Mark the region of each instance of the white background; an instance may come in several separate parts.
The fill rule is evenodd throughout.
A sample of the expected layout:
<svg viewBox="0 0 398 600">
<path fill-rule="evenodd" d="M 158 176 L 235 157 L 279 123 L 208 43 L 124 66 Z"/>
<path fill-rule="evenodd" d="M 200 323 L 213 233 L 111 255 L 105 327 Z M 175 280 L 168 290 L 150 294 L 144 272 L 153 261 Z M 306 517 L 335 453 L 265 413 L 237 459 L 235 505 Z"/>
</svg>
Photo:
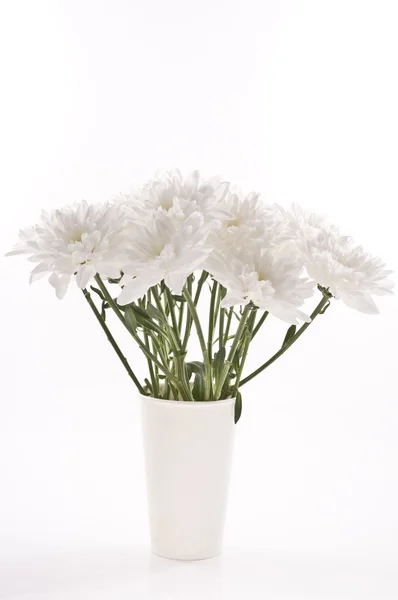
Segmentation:
<svg viewBox="0 0 398 600">
<path fill-rule="evenodd" d="M 22 259 L 1 259 L 0 554 L 0 597 L 30 600 L 121 600 L 125 598 L 372 599 L 398 598 L 398 438 L 397 367 L 398 309 L 396 299 L 380 299 L 381 316 L 371 317 L 354 312 L 335 301 L 290 352 L 243 390 L 244 410 L 239 426 L 223 557 L 189 565 L 149 556 L 138 403 L 132 386 L 76 288 L 60 303 L 45 281 L 28 287 L 28 264 Z M 288 204 L 293 200 L 327 214 L 396 271 L 398 267 L 396 238 L 398 134 L 398 6 L 395 0 L 257 0 L 2 1 L 0 18 L 1 72 L 1 254 L 16 242 L 18 228 L 34 223 L 42 207 L 55 207 L 84 198 L 99 201 L 152 175 L 157 168 L 201 169 L 207 175 L 218 173 L 248 189 L 263 190 L 265 200 Z M 282 323 L 271 322 L 257 341 L 248 366 L 255 367 L 278 346 L 285 330 Z M 122 337 L 127 354 L 138 363 L 137 351 Z"/>
</svg>

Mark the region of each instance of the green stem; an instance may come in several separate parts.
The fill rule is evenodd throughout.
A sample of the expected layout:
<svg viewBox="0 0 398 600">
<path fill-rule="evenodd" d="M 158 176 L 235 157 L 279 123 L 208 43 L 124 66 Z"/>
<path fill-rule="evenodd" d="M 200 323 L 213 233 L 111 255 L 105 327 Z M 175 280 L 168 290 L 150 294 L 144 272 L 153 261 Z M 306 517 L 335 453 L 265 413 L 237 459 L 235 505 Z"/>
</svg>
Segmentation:
<svg viewBox="0 0 398 600">
<path fill-rule="evenodd" d="M 186 351 L 190 334 L 192 326 L 193 321 L 192 316 L 190 311 L 187 311 L 185 327 L 185 332 L 182 345 L 183 350 Z M 187 281 L 186 285 L 190 294 L 191 295 L 192 295 L 192 291 L 193 277 L 194 276 L 190 275 L 187 280 Z"/>
<path fill-rule="evenodd" d="M 160 357 L 165 367 L 169 369 L 168 349 L 169 348 L 165 347 L 163 338 L 160 338 L 154 331 L 148 331 L 152 342 L 153 350 L 153 354 Z M 166 379 L 165 381 L 168 386 L 168 380 Z M 157 369 L 156 364 L 155 367 Z"/>
<path fill-rule="evenodd" d="M 161 397 L 160 389 L 159 384 L 159 371 L 157 365 L 154 364 L 153 367 L 154 373 L 154 377 L 157 383 L 157 389 L 159 397 Z M 151 352 L 156 356 L 157 356 L 157 351 L 155 346 L 153 342 L 153 338 L 150 338 L 150 344 L 151 342 L 150 348 Z M 163 381 L 167 382 L 167 378 Z"/>
<path fill-rule="evenodd" d="M 133 380 L 140 394 L 145 395 L 144 389 L 141 385 L 130 366 L 127 360 L 121 351 L 110 331 L 105 322 L 102 318 L 95 304 L 92 299 L 90 294 L 87 289 L 83 289 L 82 291 L 88 303 L 111 344 L 132 380 Z"/>
<path fill-rule="evenodd" d="M 174 303 L 170 289 L 166 286 L 165 287 L 165 294 L 167 299 L 167 303 L 169 308 L 169 312 L 171 316 L 172 326 L 174 333 L 175 338 L 178 336 L 178 330 L 179 332 L 178 324 L 174 307 Z M 181 349 L 181 345 L 179 344 L 177 339 L 173 339 L 178 345 L 180 350 Z"/>
<path fill-rule="evenodd" d="M 182 344 L 179 335 L 179 331 L 172 294 L 169 288 L 165 285 L 165 294 L 166 296 L 173 327 L 169 329 L 172 337 L 174 329 L 174 335 L 173 344 L 175 347 L 174 352 L 177 371 L 181 384 L 184 390 L 183 396 L 186 396 L 185 400 L 192 400 L 192 396 L 187 377 L 184 358 L 185 353 L 182 349 Z"/>
<path fill-rule="evenodd" d="M 147 349 L 145 345 L 136 333 L 129 329 L 126 324 L 122 313 L 103 282 L 100 276 L 98 274 L 94 277 L 108 303 L 114 312 L 127 330 L 133 338 L 137 343 L 144 354 L 152 360 L 166 376 L 170 378 L 176 386 L 180 389 L 180 385 L 178 379 L 172 374 L 170 370 L 165 367 L 157 358 L 154 354 Z"/>
<path fill-rule="evenodd" d="M 191 311 L 188 311 L 187 315 L 186 328 L 184 339 L 182 345 L 182 350 L 185 352 L 187 348 L 188 342 L 192 327 L 193 319 Z M 195 307 L 197 306 L 200 296 L 203 285 L 207 278 L 209 274 L 205 271 L 203 271 L 199 279 L 194 299 L 194 303 Z M 192 287 L 193 277 L 189 275 L 186 286 L 191 297 L 192 295 Z"/>
<path fill-rule="evenodd" d="M 169 328 L 168 319 L 160 297 L 157 286 L 151 288 L 152 294 L 158 309 L 164 317 L 164 320 Z M 168 339 L 163 342 L 167 345 L 163 354 L 163 361 L 170 369 L 169 358 L 168 360 L 169 352 L 172 350 L 170 341 L 171 342 L 170 338 L 166 338 Z"/>
<path fill-rule="evenodd" d="M 221 284 L 218 284 L 218 293 L 216 299 L 214 313 L 214 328 L 216 328 L 217 321 L 220 313 L 220 309 L 222 292 L 222 288 Z"/>
<path fill-rule="evenodd" d="M 155 373 L 154 366 L 150 358 L 146 356 L 151 383 L 152 392 L 154 397 L 159 397 L 158 383 L 158 379 L 155 377 Z M 139 305 L 141 308 L 146 309 L 146 300 L 149 302 L 151 301 L 151 292 L 149 289 L 147 295 L 145 299 L 139 300 Z M 150 338 L 145 328 L 143 332 L 144 338 L 144 342 L 149 351 L 151 351 Z"/>
<path fill-rule="evenodd" d="M 255 339 L 254 338 L 263 324 L 269 314 L 268 311 L 265 311 L 260 318 L 258 322 L 254 328 L 251 339 Z"/>
<path fill-rule="evenodd" d="M 212 360 L 212 353 L 214 326 L 215 317 L 217 316 L 215 309 L 218 286 L 218 284 L 214 279 L 211 294 L 210 305 L 209 316 L 208 337 L 207 348 L 209 359 L 210 364 Z"/>
<path fill-rule="evenodd" d="M 241 355 L 242 356 L 240 364 L 236 374 L 236 377 L 231 396 L 235 397 L 239 389 L 240 382 L 248 352 L 251 341 L 253 338 L 253 328 L 255 321 L 257 311 L 253 310 L 249 318 L 248 323 L 247 330 L 242 344 L 243 348 Z"/>
<path fill-rule="evenodd" d="M 174 302 L 169 288 L 165 285 L 164 287 L 165 307 L 163 307 L 157 288 L 153 287 L 151 290 L 158 309 L 163 315 L 165 324 L 167 327 L 171 344 L 171 348 L 174 353 L 178 353 L 181 348 L 181 344 L 179 338 L 178 327 L 174 307 Z M 171 327 L 168 318 L 168 314 L 170 314 L 172 319 L 172 325 Z"/>
<path fill-rule="evenodd" d="M 233 314 L 233 307 L 230 307 L 228 314 L 226 327 L 224 337 L 223 344 L 225 347 L 228 341 L 229 335 Z"/>
<path fill-rule="evenodd" d="M 226 361 L 222 370 L 221 375 L 216 387 L 215 394 L 215 399 L 218 399 L 223 387 L 230 367 L 233 361 L 236 351 L 241 340 L 242 335 L 245 330 L 248 317 L 252 308 L 250 304 L 245 306 L 245 307 L 235 335 Z"/>
<path fill-rule="evenodd" d="M 179 308 L 178 327 L 178 334 L 181 338 L 182 333 L 182 329 L 183 325 L 185 308 L 185 302 L 181 302 Z"/>
<path fill-rule="evenodd" d="M 304 323 L 290 340 L 286 344 L 281 347 L 279 351 L 274 354 L 271 358 L 262 365 L 241 381 L 240 386 L 241 387 L 267 368 L 288 350 L 297 340 L 304 332 L 314 320 L 318 314 L 322 313 L 323 309 L 330 303 L 330 294 L 329 296 L 325 293 L 322 299 L 317 306 L 310 316 L 311 321 Z"/>
<path fill-rule="evenodd" d="M 154 366 L 150 358 L 147 355 L 147 362 L 151 381 L 154 397 L 159 397 L 158 383 L 157 379 L 155 375 Z M 151 351 L 148 334 L 146 330 L 144 330 L 144 341 L 149 351 Z"/>
<path fill-rule="evenodd" d="M 158 291 L 157 286 L 153 286 L 150 291 L 155 301 L 156 305 L 158 309 L 166 319 L 167 319 Z"/>
<path fill-rule="evenodd" d="M 203 285 L 208 277 L 208 275 L 209 275 L 207 271 L 202 271 L 201 275 L 199 279 L 194 299 L 194 303 L 196 307 L 197 306 L 201 292 Z"/>
<path fill-rule="evenodd" d="M 219 350 L 220 350 L 223 345 L 224 337 L 224 325 L 225 309 L 221 307 L 220 311 L 219 326 L 219 338 L 218 336 Z"/>
<path fill-rule="evenodd" d="M 160 397 L 159 378 L 158 367 L 152 363 L 152 362 L 148 357 L 148 366 L 150 373 L 152 384 L 152 386 L 155 391 L 155 397 Z M 152 337 L 149 336 L 147 331 L 144 329 L 144 340 L 147 345 L 148 349 L 157 357 L 157 351 L 155 346 L 154 346 Z M 147 295 L 147 301 L 150 302 L 152 301 L 152 297 L 151 290 L 148 290 Z"/>
<path fill-rule="evenodd" d="M 183 294 L 187 302 L 189 310 L 196 328 L 197 333 L 202 352 L 203 357 L 203 361 L 205 369 L 205 398 L 208 399 L 210 398 L 211 383 L 211 367 L 207 350 L 206 343 L 198 314 L 195 303 L 191 295 L 188 290 L 187 286 L 184 286 Z"/>
</svg>

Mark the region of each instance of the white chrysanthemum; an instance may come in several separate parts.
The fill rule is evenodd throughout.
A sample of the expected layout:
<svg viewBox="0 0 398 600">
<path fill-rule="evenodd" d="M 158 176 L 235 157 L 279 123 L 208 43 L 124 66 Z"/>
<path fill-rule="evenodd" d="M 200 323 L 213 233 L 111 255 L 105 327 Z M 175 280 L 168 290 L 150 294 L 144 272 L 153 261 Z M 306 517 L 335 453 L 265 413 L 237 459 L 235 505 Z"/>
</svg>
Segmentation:
<svg viewBox="0 0 398 600">
<path fill-rule="evenodd" d="M 394 283 L 387 277 L 393 272 L 385 269 L 385 264 L 380 259 L 365 252 L 361 246 L 357 246 L 338 236 L 329 233 L 322 239 L 302 241 L 301 247 L 307 271 L 310 277 L 323 287 L 327 288 L 334 297 L 341 300 L 350 307 L 365 313 L 374 314 L 379 312 L 372 296 L 391 294 Z"/>
<path fill-rule="evenodd" d="M 229 192 L 221 203 L 226 212 L 231 214 L 231 218 L 224 220 L 212 235 L 212 242 L 216 248 L 226 253 L 239 247 L 254 247 L 258 246 L 265 247 L 274 247 L 287 239 L 291 238 L 293 234 L 288 222 L 279 206 L 275 204 L 270 205 L 262 202 L 257 193 L 253 192 L 245 196 L 238 189 Z"/>
<path fill-rule="evenodd" d="M 225 224 L 226 227 L 237 228 L 243 228 L 249 231 L 253 231 L 262 230 L 265 221 L 267 217 L 267 206 L 259 200 L 259 194 L 254 191 L 244 197 L 238 190 L 233 190 L 228 193 L 222 202 L 223 207 L 232 214 L 232 218 L 228 219 Z"/>
<path fill-rule="evenodd" d="M 339 236 L 341 243 L 350 243 L 351 237 L 342 235 L 339 227 L 329 222 L 325 216 L 305 210 L 295 202 L 291 207 L 291 209 L 286 211 L 282 209 L 285 218 L 289 225 L 290 229 L 294 232 L 297 239 L 306 241 L 309 240 L 321 243 L 325 241 L 330 235 Z"/>
<path fill-rule="evenodd" d="M 308 241 L 315 245 L 321 244 L 331 235 L 340 236 L 341 243 L 349 243 L 351 238 L 347 236 L 342 236 L 338 227 L 330 224 L 324 216 L 306 211 L 296 203 L 293 203 L 288 211 L 279 206 L 279 208 L 290 235 L 284 240 L 282 240 L 279 250 L 287 257 L 298 260 L 304 266 L 305 262 L 305 258 L 303 250 L 305 245 Z"/>
<path fill-rule="evenodd" d="M 92 277 L 97 273 L 107 277 L 115 278 L 120 276 L 120 266 L 123 260 L 125 219 L 123 209 L 109 204 L 95 205 L 83 201 L 75 205 L 48 212 L 43 211 L 39 224 L 20 232 L 21 242 L 7 255 L 22 254 L 30 254 L 29 261 L 38 263 L 31 273 L 30 283 L 50 273 L 49 281 L 55 289 L 58 298 L 64 297 L 72 277 L 76 275 L 76 282 L 79 288 L 84 289 Z"/>
<path fill-rule="evenodd" d="M 229 306 L 247 304 L 252 302 L 260 308 L 289 323 L 297 323 L 297 319 L 308 321 L 309 317 L 299 309 L 305 300 L 313 294 L 314 283 L 301 275 L 302 269 L 295 261 L 288 261 L 280 253 L 276 253 L 271 250 L 263 250 L 258 248 L 253 252 L 241 251 L 226 255 L 219 251 L 212 253 L 206 261 L 206 269 L 227 289 L 227 293 L 222 302 L 222 306 Z"/>
<path fill-rule="evenodd" d="M 184 285 L 188 276 L 194 271 L 201 266 L 211 249 L 206 243 L 209 231 L 209 225 L 204 222 L 203 214 L 197 212 L 191 213 L 184 221 L 178 222 L 169 214 L 161 211 L 154 213 L 143 222 L 132 226 L 131 233 L 131 245 L 127 251 L 127 259 L 123 266 L 124 275 L 121 282 L 124 287 L 118 299 L 119 304 L 124 305 L 134 301 L 141 297 L 153 286 L 164 280 L 167 286 L 176 294 L 181 294 Z"/>
<path fill-rule="evenodd" d="M 295 248 L 301 255 L 304 264 L 310 277 L 323 287 L 328 289 L 335 298 L 343 300 L 348 306 L 369 314 L 379 312 L 371 295 L 382 295 L 391 293 L 393 283 L 387 278 L 391 271 L 387 271 L 383 262 L 365 252 L 362 247 L 354 244 L 351 237 L 342 235 L 338 227 L 330 223 L 323 217 L 314 213 L 305 212 L 297 205 L 293 205 L 292 210 L 285 213 L 291 227 L 296 233 Z"/>
<path fill-rule="evenodd" d="M 181 221 L 194 212 L 200 212 L 208 223 L 227 219 L 232 216 L 219 205 L 229 189 L 229 184 L 215 177 L 208 180 L 202 179 L 198 171 L 194 171 L 184 179 L 178 170 L 173 170 L 162 175 L 158 175 L 141 189 L 127 194 L 119 195 L 117 201 L 127 205 L 135 206 L 138 211 L 159 211 L 168 214 Z"/>
</svg>

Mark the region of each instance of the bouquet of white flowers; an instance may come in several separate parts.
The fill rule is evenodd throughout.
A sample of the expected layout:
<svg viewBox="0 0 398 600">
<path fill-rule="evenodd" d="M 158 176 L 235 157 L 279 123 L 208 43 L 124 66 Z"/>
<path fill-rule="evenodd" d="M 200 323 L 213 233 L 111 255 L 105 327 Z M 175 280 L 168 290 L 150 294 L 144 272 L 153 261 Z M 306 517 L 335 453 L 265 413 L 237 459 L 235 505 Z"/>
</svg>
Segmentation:
<svg viewBox="0 0 398 600">
<path fill-rule="evenodd" d="M 47 275 L 59 298 L 63 297 L 72 279 L 77 283 L 107 337 L 141 394 L 157 398 L 191 401 L 213 401 L 236 397 L 235 422 L 239 418 L 241 410 L 240 388 L 270 365 L 293 345 L 319 314 L 323 314 L 333 298 L 342 300 L 346 305 L 366 313 L 377 313 L 372 295 L 391 294 L 392 285 L 383 261 L 371 256 L 319 216 L 305 213 L 297 205 L 286 211 L 280 206 L 263 204 L 255 192 L 245 196 L 218 178 L 203 181 L 196 170 L 184 179 L 177 170 L 157 177 L 136 192 L 118 196 L 108 203 L 95 205 L 86 202 L 42 214 L 39 224 L 20 233 L 21 241 L 10 254 L 27 253 L 30 261 L 37 264 L 31 273 L 30 282 Z M 244 375 L 245 360 L 251 343 L 268 317 L 276 317 L 289 325 L 280 349 L 253 372 Z M 109 312 L 114 313 L 127 330 L 147 359 L 149 375 L 141 380 L 126 359 L 109 328 Z M 200 360 L 187 361 L 188 344 L 192 330 L 197 334 L 202 354 Z M 319 294 L 318 303 L 309 316 L 302 311 L 303 302 L 313 295 L 316 290 Z M 204 323 L 198 311 L 198 303 L 209 290 L 208 313 Z"/>
</svg>

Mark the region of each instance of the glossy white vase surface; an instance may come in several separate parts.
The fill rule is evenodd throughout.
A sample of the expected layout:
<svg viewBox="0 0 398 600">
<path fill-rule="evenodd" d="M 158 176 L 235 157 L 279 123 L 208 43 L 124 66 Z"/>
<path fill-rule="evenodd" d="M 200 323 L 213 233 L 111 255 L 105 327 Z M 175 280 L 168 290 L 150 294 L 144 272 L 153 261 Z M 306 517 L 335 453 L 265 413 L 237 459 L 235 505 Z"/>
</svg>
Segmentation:
<svg viewBox="0 0 398 600">
<path fill-rule="evenodd" d="M 231 399 L 209 402 L 193 402 L 157 399 L 141 396 L 143 435 L 151 544 L 152 553 L 166 558 L 184 560 L 195 560 L 213 557 L 221 553 L 235 432 L 234 413 L 235 400 Z"/>
</svg>

